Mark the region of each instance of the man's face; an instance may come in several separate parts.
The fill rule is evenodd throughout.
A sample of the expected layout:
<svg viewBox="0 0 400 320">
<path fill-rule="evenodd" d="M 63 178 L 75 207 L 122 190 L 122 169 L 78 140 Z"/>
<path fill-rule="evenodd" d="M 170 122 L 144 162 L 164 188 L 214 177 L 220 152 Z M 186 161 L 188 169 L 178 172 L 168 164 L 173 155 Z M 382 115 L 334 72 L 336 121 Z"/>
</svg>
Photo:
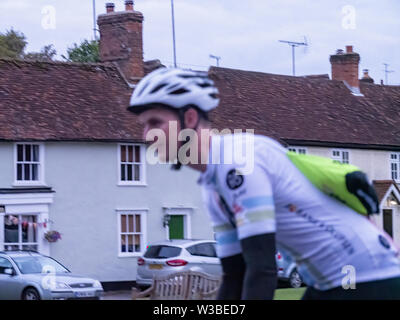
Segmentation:
<svg viewBox="0 0 400 320">
<path fill-rule="evenodd" d="M 139 115 L 139 121 L 144 125 L 143 134 L 143 139 L 147 140 L 146 139 L 147 135 L 150 130 L 156 129 L 161 130 L 166 138 L 166 145 L 164 149 L 158 149 L 158 156 L 161 161 L 172 161 L 175 159 L 169 159 L 169 144 L 171 143 L 170 139 L 175 139 L 174 143 L 177 143 L 177 136 L 180 129 L 180 125 L 179 120 L 177 114 L 170 110 L 158 108 L 153 108 L 155 109 L 150 109 L 143 112 Z M 170 132 L 170 123 L 172 124 L 173 121 L 177 125 L 171 125 L 171 128 L 177 128 L 176 132 Z M 173 133 L 172 137 L 169 133 Z M 167 152 L 160 152 L 164 150 Z M 153 141 L 156 142 L 157 140 Z"/>
</svg>

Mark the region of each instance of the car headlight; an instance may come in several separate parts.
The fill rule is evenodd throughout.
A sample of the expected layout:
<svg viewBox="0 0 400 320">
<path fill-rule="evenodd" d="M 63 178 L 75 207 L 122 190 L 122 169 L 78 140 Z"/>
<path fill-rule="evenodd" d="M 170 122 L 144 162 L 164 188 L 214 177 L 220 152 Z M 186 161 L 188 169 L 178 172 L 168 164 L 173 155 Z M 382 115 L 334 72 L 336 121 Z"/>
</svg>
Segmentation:
<svg viewBox="0 0 400 320">
<path fill-rule="evenodd" d="M 101 281 L 96 280 L 93 282 L 93 287 L 97 288 L 101 288 L 102 290 L 102 286 L 100 282 Z"/>
<path fill-rule="evenodd" d="M 55 287 L 56 291 L 58 289 L 71 289 L 66 283 L 60 282 L 56 282 Z"/>
</svg>

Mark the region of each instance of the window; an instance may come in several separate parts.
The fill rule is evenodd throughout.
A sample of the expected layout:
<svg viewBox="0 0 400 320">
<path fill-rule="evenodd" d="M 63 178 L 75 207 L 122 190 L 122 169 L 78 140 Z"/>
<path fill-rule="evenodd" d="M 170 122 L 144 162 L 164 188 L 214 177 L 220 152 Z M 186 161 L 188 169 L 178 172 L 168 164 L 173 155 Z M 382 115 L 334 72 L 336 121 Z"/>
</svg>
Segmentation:
<svg viewBox="0 0 400 320">
<path fill-rule="evenodd" d="M 349 164 L 349 151 L 337 150 L 332 150 L 332 159 L 335 161 L 345 164 Z"/>
<path fill-rule="evenodd" d="M 43 145 L 37 144 L 27 144 L 17 143 L 15 146 L 15 179 L 16 183 L 41 183 L 43 179 Z"/>
<path fill-rule="evenodd" d="M 303 147 L 290 147 L 292 146 L 288 147 L 288 150 L 294 152 L 301 154 L 307 154 L 307 149 Z"/>
<path fill-rule="evenodd" d="M 195 256 L 212 257 L 217 257 L 216 251 L 214 245 L 210 243 L 202 243 L 204 244 L 200 244 L 192 246 L 187 249 L 191 254 Z"/>
<path fill-rule="evenodd" d="M 119 256 L 131 256 L 144 251 L 144 241 L 145 243 L 144 234 L 144 214 L 139 212 L 131 213 L 121 212 L 119 215 Z"/>
<path fill-rule="evenodd" d="M 392 153 L 390 156 L 390 160 L 391 178 L 394 180 L 398 182 L 400 181 L 400 153 Z"/>
<path fill-rule="evenodd" d="M 145 170 L 144 151 L 144 147 L 141 145 L 119 145 L 119 184 L 125 185 L 144 184 L 145 182 Z"/>
<path fill-rule="evenodd" d="M 181 254 L 182 249 L 178 247 L 167 246 L 163 245 L 153 245 L 155 246 L 150 246 L 144 255 L 145 258 L 170 258 L 178 256 Z"/>
<path fill-rule="evenodd" d="M 6 250 L 38 250 L 38 242 L 37 231 L 38 225 L 37 220 L 37 216 L 33 215 L 4 215 L 4 246 Z"/>
<path fill-rule="evenodd" d="M 0 258 L 0 274 L 5 274 L 5 270 L 8 269 L 13 269 L 13 267 L 11 263 L 8 259 L 1 257 Z"/>
</svg>

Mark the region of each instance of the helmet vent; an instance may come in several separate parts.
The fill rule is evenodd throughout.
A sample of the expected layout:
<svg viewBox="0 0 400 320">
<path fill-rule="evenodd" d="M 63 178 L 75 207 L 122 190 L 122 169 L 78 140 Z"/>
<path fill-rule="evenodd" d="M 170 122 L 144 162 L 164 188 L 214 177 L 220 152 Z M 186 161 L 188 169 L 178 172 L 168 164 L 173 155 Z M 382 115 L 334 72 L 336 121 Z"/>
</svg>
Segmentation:
<svg viewBox="0 0 400 320">
<path fill-rule="evenodd" d="M 210 97 L 214 99 L 218 99 L 217 95 L 213 93 L 212 93 L 208 95 L 210 96 Z"/>
<path fill-rule="evenodd" d="M 211 84 L 209 83 L 201 83 L 203 84 L 198 84 L 198 86 L 202 88 L 206 88 L 211 87 Z"/>
<path fill-rule="evenodd" d="M 169 93 L 173 95 L 178 95 L 182 94 L 187 93 L 190 91 L 184 88 L 179 88 L 181 89 L 178 89 L 172 92 Z"/>
<path fill-rule="evenodd" d="M 154 88 L 150 93 L 152 94 L 157 92 L 164 87 L 167 86 L 167 83 L 162 83 L 164 84 L 161 84 Z"/>
</svg>

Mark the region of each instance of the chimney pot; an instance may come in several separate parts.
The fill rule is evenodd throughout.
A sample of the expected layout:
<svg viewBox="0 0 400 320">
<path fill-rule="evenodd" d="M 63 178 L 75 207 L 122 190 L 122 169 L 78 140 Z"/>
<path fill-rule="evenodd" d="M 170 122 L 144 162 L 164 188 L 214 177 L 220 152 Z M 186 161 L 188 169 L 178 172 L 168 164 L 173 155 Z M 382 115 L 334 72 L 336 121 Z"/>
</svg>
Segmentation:
<svg viewBox="0 0 400 320">
<path fill-rule="evenodd" d="M 353 46 L 351 45 L 347 45 L 346 48 L 346 53 L 353 53 Z"/>
<path fill-rule="evenodd" d="M 126 0 L 125 3 L 125 10 L 128 11 L 132 11 L 134 10 L 133 5 L 134 7 L 134 1 L 132 0 Z"/>
<path fill-rule="evenodd" d="M 343 54 L 344 53 L 343 49 L 337 49 L 336 54 Z"/>
<path fill-rule="evenodd" d="M 106 11 L 107 13 L 111 13 L 114 12 L 115 4 L 113 3 L 106 3 Z"/>
</svg>

